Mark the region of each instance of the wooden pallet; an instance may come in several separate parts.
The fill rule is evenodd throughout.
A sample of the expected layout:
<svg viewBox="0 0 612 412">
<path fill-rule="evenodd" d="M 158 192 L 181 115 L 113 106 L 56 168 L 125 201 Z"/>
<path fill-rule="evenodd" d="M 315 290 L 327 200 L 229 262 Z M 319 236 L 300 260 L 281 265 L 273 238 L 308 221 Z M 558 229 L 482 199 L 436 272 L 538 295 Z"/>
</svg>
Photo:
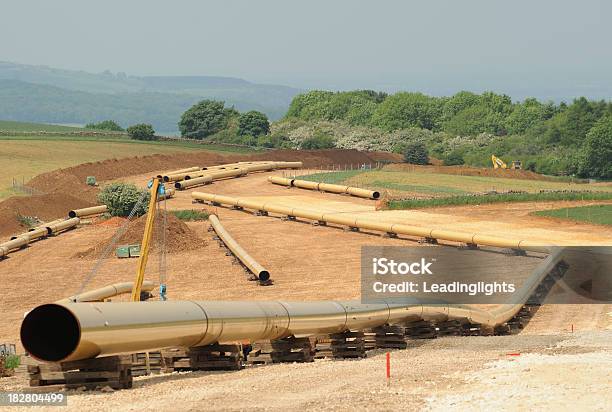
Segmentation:
<svg viewBox="0 0 612 412">
<path fill-rule="evenodd" d="M 214 344 L 200 347 L 188 348 L 174 348 L 161 351 L 163 365 L 162 370 L 164 372 L 196 370 L 239 370 L 243 368 L 242 359 L 242 346 L 231 344 L 224 345 L 218 344 Z"/>
<path fill-rule="evenodd" d="M 347 358 L 363 358 L 367 356 L 366 353 L 365 336 L 363 331 L 348 331 L 341 333 L 331 334 L 328 339 L 319 339 L 316 344 L 315 349 L 315 359 L 328 358 L 340 359 Z"/>
<path fill-rule="evenodd" d="M 41 363 L 33 365 L 28 365 L 29 383 L 32 390 L 43 392 L 64 389 L 74 389 L 82 387 L 89 389 L 103 388 L 107 386 L 116 389 L 124 389 L 131 388 L 133 381 L 131 371 L 131 355 L 121 355 L 82 360 L 57 363 Z"/>
<path fill-rule="evenodd" d="M 407 345 L 405 338 L 405 327 L 398 325 L 385 325 L 372 329 L 375 334 L 375 342 L 377 348 L 392 349 L 406 349 Z"/>
<path fill-rule="evenodd" d="M 408 339 L 432 339 L 437 337 L 436 330 L 434 326 L 430 322 L 422 320 L 411 322 L 405 324 L 405 337 Z"/>
<path fill-rule="evenodd" d="M 262 341 L 253 343 L 252 348 L 247 357 L 247 364 L 256 365 L 275 363 L 300 362 L 310 362 L 314 361 L 314 348 L 313 341 L 309 338 L 296 338 L 290 337 L 290 338 L 268 341 Z"/>
<path fill-rule="evenodd" d="M 162 364 L 162 359 L 161 352 L 144 352 L 136 353 L 131 355 L 132 361 L 132 376 L 144 376 L 152 374 L 156 374 L 161 373 L 163 365 Z"/>
<path fill-rule="evenodd" d="M 435 323 L 436 333 L 437 331 L 437 336 L 441 337 L 448 336 L 461 336 L 463 333 L 463 327 L 462 323 L 458 320 L 449 320 L 447 321 L 443 321 Z"/>
</svg>

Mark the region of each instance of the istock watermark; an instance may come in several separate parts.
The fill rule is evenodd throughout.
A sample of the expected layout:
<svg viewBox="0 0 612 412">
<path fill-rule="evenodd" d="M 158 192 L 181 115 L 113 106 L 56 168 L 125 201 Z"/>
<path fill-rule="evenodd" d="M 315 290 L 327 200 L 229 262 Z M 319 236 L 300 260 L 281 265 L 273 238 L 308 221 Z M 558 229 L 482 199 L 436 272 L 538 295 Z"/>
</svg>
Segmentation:
<svg viewBox="0 0 612 412">
<path fill-rule="evenodd" d="M 612 299 L 612 247 L 571 247 L 551 249 L 551 253 L 525 254 L 510 250 L 485 250 L 448 247 L 391 247 L 363 246 L 361 260 L 362 273 L 361 286 L 363 303 L 413 303 L 417 302 L 465 304 L 505 304 L 524 303 L 527 295 L 532 303 L 609 303 Z"/>
</svg>

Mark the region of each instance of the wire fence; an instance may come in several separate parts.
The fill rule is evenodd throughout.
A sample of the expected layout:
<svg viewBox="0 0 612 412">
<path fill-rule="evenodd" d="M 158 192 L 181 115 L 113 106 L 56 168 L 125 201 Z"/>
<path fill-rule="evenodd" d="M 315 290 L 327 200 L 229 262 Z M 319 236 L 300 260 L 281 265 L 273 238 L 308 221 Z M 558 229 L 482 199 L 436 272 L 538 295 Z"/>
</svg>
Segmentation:
<svg viewBox="0 0 612 412">
<path fill-rule="evenodd" d="M 30 195 L 34 195 L 43 194 L 44 192 L 28 186 L 26 186 L 26 182 L 30 180 L 22 176 L 21 178 L 17 178 L 13 177 L 12 180 L 12 190 L 16 192 Z"/>
</svg>

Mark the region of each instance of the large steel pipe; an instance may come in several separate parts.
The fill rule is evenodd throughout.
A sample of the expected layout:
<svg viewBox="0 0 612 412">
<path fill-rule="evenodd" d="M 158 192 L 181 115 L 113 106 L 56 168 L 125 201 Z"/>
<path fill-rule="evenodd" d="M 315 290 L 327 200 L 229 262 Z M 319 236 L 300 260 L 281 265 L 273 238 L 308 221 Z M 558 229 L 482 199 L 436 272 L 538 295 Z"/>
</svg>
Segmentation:
<svg viewBox="0 0 612 412">
<path fill-rule="evenodd" d="M 506 323 L 517 313 L 538 285 L 560 260 L 562 254 L 558 250 L 545 259 L 514 297 L 516 303 L 508 304 L 495 312 L 467 305 L 437 303 L 433 305 L 417 302 L 410 304 L 364 304 L 359 301 L 317 301 L 313 302 L 237 301 L 233 302 L 213 301 L 175 301 L 99 303 L 56 303 L 39 306 L 28 313 L 21 326 L 21 341 L 26 351 L 36 359 L 53 362 L 83 359 L 125 352 L 139 352 L 173 346 L 192 347 L 224 342 L 276 339 L 292 336 L 307 336 L 373 328 L 386 324 L 394 324 L 420 319 L 464 319 L 490 329 Z"/>
<path fill-rule="evenodd" d="M 231 169 L 219 170 L 215 170 L 207 171 L 207 173 L 200 177 L 195 178 L 188 180 L 186 180 L 175 182 L 175 188 L 181 190 L 191 187 L 210 183 L 215 180 L 231 177 L 237 177 L 246 175 L 248 172 L 248 170 L 243 168 L 229 168 Z"/>
<path fill-rule="evenodd" d="M 81 302 L 103 301 L 106 299 L 123 294 L 131 293 L 133 286 L 133 282 L 123 282 L 119 283 L 113 284 L 107 286 L 78 294 L 55 302 L 56 303 L 61 304 Z M 153 282 L 144 280 L 141 289 L 143 291 L 151 291 L 155 286 Z"/>
<path fill-rule="evenodd" d="M 26 232 L 18 235 L 12 236 L 11 239 L 12 240 L 22 237 L 22 238 L 26 238 L 29 241 L 31 241 L 48 235 L 48 231 L 47 231 L 46 227 L 37 227 L 39 228 L 30 229 Z"/>
<path fill-rule="evenodd" d="M 80 222 L 80 218 L 76 217 L 67 219 L 60 222 L 54 223 L 48 226 L 47 227 L 48 234 L 56 234 L 63 231 L 76 227 Z"/>
<path fill-rule="evenodd" d="M 321 211 L 293 208 L 268 202 L 254 202 L 243 199 L 217 195 L 201 192 L 192 192 L 192 198 L 198 200 L 233 206 L 238 206 L 249 209 L 281 214 L 349 226 L 358 228 L 381 231 L 394 234 L 423 237 L 442 240 L 489 246 L 544 253 L 548 253 L 554 245 L 516 238 L 508 237 L 503 237 L 474 233 L 407 225 L 399 223 L 387 223 L 362 217 L 358 214 L 350 213 L 328 213 Z"/>
<path fill-rule="evenodd" d="M 10 251 L 21 248 L 25 246 L 29 243 L 29 238 L 22 236 L 0 244 L 0 257 L 6 256 Z"/>
<path fill-rule="evenodd" d="M 202 185 L 210 183 L 214 180 L 212 178 L 210 175 L 206 175 L 201 177 L 197 177 L 193 179 L 178 181 L 174 183 L 175 188 L 179 190 L 183 190 L 190 187 Z"/>
<path fill-rule="evenodd" d="M 108 211 L 108 207 L 105 205 L 101 205 L 99 206 L 95 206 L 86 208 L 71 210 L 68 214 L 69 218 L 80 217 L 85 217 L 105 213 Z"/>
<path fill-rule="evenodd" d="M 271 176 L 267 179 L 272 183 L 292 187 L 296 187 L 306 189 L 322 191 L 341 194 L 347 194 L 358 197 L 373 199 L 380 199 L 380 192 L 349 186 L 324 183 L 295 179 L 290 179 L 277 176 Z"/>
<path fill-rule="evenodd" d="M 209 221 L 212 227 L 223 242 L 240 261 L 261 281 L 267 281 L 271 278 L 268 270 L 267 270 L 245 251 L 225 229 L 215 215 L 209 215 Z"/>
</svg>

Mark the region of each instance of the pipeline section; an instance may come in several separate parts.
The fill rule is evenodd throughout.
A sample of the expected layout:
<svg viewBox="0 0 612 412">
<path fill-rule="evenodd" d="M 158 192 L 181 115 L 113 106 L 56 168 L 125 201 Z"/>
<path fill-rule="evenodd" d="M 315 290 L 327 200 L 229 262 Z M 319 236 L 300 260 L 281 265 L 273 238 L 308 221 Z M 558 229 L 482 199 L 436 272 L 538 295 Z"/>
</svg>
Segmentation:
<svg viewBox="0 0 612 412">
<path fill-rule="evenodd" d="M 11 240 L 0 244 L 0 257 L 5 257 L 8 253 L 26 247 L 31 241 L 60 233 L 75 227 L 80 223 L 80 217 L 75 217 L 73 218 L 55 220 L 48 223 L 35 227 L 24 233 L 11 237 Z"/>
<path fill-rule="evenodd" d="M 262 171 L 269 171 L 279 169 L 297 168 L 302 167 L 302 162 L 262 162 L 250 164 L 246 163 L 231 164 L 216 168 L 212 167 L 206 170 L 192 174 L 165 176 L 171 181 L 171 179 L 179 179 L 175 181 L 174 185 L 176 189 L 181 190 L 196 186 L 208 184 L 216 180 L 233 177 L 241 177 L 253 172 Z M 182 176 L 182 180 L 178 178 Z"/>
<path fill-rule="evenodd" d="M 269 176 L 268 181 L 274 184 L 305 189 L 341 194 L 348 194 L 357 197 L 366 198 L 375 200 L 380 198 L 380 192 L 350 186 L 308 181 L 304 180 L 286 178 L 278 176 Z"/>
<path fill-rule="evenodd" d="M 465 243 L 471 245 L 482 245 L 543 253 L 548 253 L 554 245 L 522 239 L 510 238 L 466 232 L 416 226 L 399 223 L 390 223 L 363 217 L 354 213 L 329 213 L 324 211 L 307 209 L 300 209 L 269 202 L 211 194 L 202 192 L 192 192 L 192 198 L 198 201 L 205 201 L 217 204 L 240 207 L 247 209 L 309 219 L 321 222 L 348 226 L 352 228 L 380 231 L 394 235 L 405 235 L 440 240 Z"/>
<path fill-rule="evenodd" d="M 206 175 L 209 171 L 217 171 L 229 169 L 236 169 L 272 164 L 279 164 L 283 165 L 288 164 L 299 164 L 298 166 L 294 166 L 294 168 L 302 167 L 302 162 L 285 162 L 263 161 L 252 161 L 248 162 L 239 162 L 210 166 L 190 168 L 182 170 L 171 172 L 161 176 L 164 182 L 174 182 L 184 180 L 188 180 Z"/>
<path fill-rule="evenodd" d="M 78 294 L 56 301 L 57 304 L 64 304 L 82 302 L 93 302 L 95 301 L 102 302 L 107 299 L 123 294 L 131 293 L 133 286 L 133 282 L 122 282 L 113 284 L 100 288 Z M 153 282 L 144 280 L 141 289 L 143 291 L 150 292 L 155 286 Z"/>
<path fill-rule="evenodd" d="M 234 255 L 256 276 L 258 280 L 264 282 L 270 279 L 269 271 L 262 266 L 242 248 L 230 234 L 226 230 L 222 225 L 217 216 L 213 215 L 208 216 L 212 227 L 218 236 Z"/>
<path fill-rule="evenodd" d="M 76 360 L 127 352 L 138 352 L 175 346 L 193 347 L 219 343 L 280 339 L 291 336 L 301 337 L 368 329 L 387 324 L 397 324 L 417 320 L 466 320 L 490 329 L 508 322 L 520 309 L 540 283 L 562 259 L 562 250 L 557 248 L 539 266 L 514 297 L 516 303 L 504 305 L 499 309 L 491 311 L 468 305 L 446 304 L 442 303 L 430 304 L 416 301 L 411 304 L 394 304 L 390 303 L 364 304 L 359 301 L 323 301 L 301 302 L 265 301 L 172 301 L 97 303 L 57 303 L 41 305 L 30 311 L 22 322 L 20 336 L 25 349 L 36 359 L 53 362 Z"/>
</svg>

